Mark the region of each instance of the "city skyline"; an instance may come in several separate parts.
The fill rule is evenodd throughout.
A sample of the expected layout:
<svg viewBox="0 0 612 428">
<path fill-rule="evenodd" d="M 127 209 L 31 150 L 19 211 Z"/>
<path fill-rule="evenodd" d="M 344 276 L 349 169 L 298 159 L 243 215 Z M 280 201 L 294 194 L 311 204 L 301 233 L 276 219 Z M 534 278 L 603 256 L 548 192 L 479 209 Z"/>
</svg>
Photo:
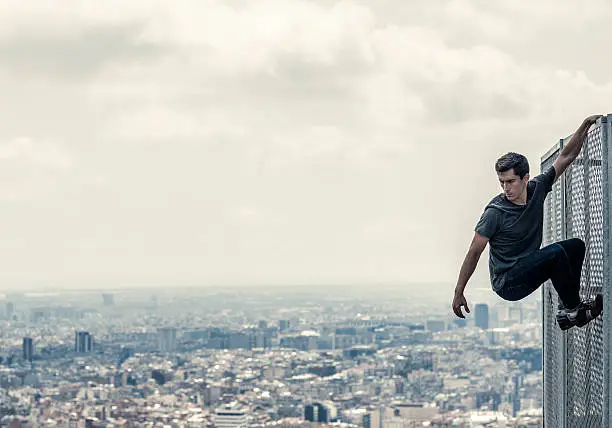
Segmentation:
<svg viewBox="0 0 612 428">
<path fill-rule="evenodd" d="M 190 421 L 189 426 L 287 426 L 300 428 L 316 417 L 321 423 L 340 422 L 347 428 L 458 421 L 529 422 L 541 427 L 542 401 L 541 301 L 497 302 L 487 307 L 487 326 L 480 328 L 478 319 L 459 320 L 434 304 L 371 289 L 359 294 L 340 289 L 312 289 L 271 291 L 254 288 L 238 292 L 166 289 L 159 293 L 142 290 L 116 293 L 84 291 L 43 296 L 12 294 L 0 303 L 0 387 L 0 421 L 9 425 L 19 420 L 24 427 L 72 423 L 77 427 L 100 427 L 130 423 L 140 427 L 152 422 L 179 423 Z M 313 413 L 312 404 L 321 403 Z"/>
</svg>

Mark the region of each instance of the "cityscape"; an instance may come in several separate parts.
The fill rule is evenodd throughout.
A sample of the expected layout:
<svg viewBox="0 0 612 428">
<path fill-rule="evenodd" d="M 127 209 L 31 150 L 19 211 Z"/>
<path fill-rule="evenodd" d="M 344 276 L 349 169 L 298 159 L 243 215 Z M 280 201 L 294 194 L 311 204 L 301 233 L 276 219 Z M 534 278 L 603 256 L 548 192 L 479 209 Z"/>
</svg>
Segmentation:
<svg viewBox="0 0 612 428">
<path fill-rule="evenodd" d="M 339 286 L 190 288 L 106 291 L 59 291 L 55 293 L 8 293 L 2 302 L 1 373 L 1 425 L 12 427 L 60 426 L 73 427 L 115 427 L 120 426 L 167 427 L 307 427 L 313 425 L 354 427 L 462 427 L 485 426 L 542 427 L 542 308 L 539 292 L 519 304 L 484 297 L 465 320 L 454 318 L 444 297 L 432 295 L 432 301 L 419 298 L 418 287 L 376 284 Z M 474 295 L 487 296 L 486 290 L 474 289 Z"/>
</svg>

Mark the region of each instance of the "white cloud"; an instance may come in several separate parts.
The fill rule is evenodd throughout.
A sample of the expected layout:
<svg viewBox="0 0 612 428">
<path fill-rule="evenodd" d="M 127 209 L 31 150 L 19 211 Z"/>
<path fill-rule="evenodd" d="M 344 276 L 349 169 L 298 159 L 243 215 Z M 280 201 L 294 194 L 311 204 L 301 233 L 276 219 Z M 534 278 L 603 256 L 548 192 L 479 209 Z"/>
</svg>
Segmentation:
<svg viewBox="0 0 612 428">
<path fill-rule="evenodd" d="M 71 173 L 75 166 L 75 159 L 74 155 L 58 144 L 45 141 L 35 141 L 29 138 L 22 137 L 0 143 L 0 200 L 27 200 L 47 198 L 57 190 L 60 182 Z"/>
<path fill-rule="evenodd" d="M 50 142 L 40 141 L 35 141 L 26 137 L 21 137 L 0 144 L 0 162 L 11 162 L 27 167 L 31 166 L 36 167 L 41 167 L 47 169 L 71 169 L 74 165 L 74 156 L 65 149 L 58 145 Z"/>
<path fill-rule="evenodd" d="M 200 140 L 205 141 L 220 136 L 238 138 L 246 136 L 239 122 L 233 122 L 223 111 L 191 111 L 187 112 L 174 110 L 167 108 L 162 105 L 156 105 L 129 112 L 125 112 L 110 123 L 107 130 L 109 137 L 115 139 L 140 142 L 161 141 L 167 142 Z"/>
</svg>

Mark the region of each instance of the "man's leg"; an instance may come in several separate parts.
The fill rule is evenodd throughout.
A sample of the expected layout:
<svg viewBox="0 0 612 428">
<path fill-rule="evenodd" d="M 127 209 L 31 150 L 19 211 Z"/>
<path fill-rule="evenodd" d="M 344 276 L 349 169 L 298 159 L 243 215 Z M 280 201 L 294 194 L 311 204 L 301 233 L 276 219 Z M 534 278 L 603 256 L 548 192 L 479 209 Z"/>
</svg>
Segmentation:
<svg viewBox="0 0 612 428">
<path fill-rule="evenodd" d="M 571 283 L 576 287 L 579 294 L 582 269 L 586 250 L 585 244 L 581 239 L 575 238 L 557 242 L 564 249 L 570 264 L 570 273 L 572 277 Z M 566 307 L 563 309 L 570 309 Z"/>
<path fill-rule="evenodd" d="M 583 302 L 580 301 L 580 280 L 585 251 L 585 244 L 580 240 L 575 238 L 549 245 L 522 259 L 506 273 L 505 284 L 497 293 L 506 300 L 520 300 L 535 291 L 541 284 L 550 279 L 558 294 L 564 308 L 559 311 L 556 318 L 560 327 L 565 330 L 574 326 L 582 327 L 601 314 L 603 310 L 603 297 L 600 293 L 593 299 L 588 299 Z"/>
<path fill-rule="evenodd" d="M 565 330 L 575 326 L 582 327 L 603 313 L 603 296 L 601 293 L 592 298 L 588 298 L 581 302 L 579 306 L 573 310 L 565 308 L 559 311 L 556 318 L 558 323 L 562 330 Z M 564 249 L 569 259 L 573 278 L 578 287 L 578 294 L 580 290 L 580 280 L 583 262 L 585 257 L 585 246 L 583 241 L 576 239 L 570 239 L 559 243 Z"/>
<path fill-rule="evenodd" d="M 550 279 L 565 307 L 572 309 L 576 308 L 580 303 L 579 290 L 580 282 L 580 273 L 584 256 L 580 262 L 574 261 L 570 262 L 568 254 L 564 247 L 571 248 L 571 254 L 578 253 L 579 244 L 569 240 L 562 243 L 554 243 L 540 249 L 518 261 L 505 275 L 504 285 L 497 293 L 504 299 L 513 301 L 520 300 L 537 290 L 546 280 Z"/>
</svg>

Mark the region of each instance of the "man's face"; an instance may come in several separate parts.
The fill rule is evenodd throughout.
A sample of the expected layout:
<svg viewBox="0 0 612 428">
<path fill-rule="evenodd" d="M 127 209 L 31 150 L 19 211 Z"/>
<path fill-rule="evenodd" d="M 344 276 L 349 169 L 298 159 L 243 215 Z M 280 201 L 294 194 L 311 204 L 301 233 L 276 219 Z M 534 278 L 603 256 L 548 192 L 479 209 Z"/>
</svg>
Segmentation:
<svg viewBox="0 0 612 428">
<path fill-rule="evenodd" d="M 522 180 L 516 173 L 515 175 L 514 168 L 504 172 L 498 172 L 498 176 L 500 184 L 505 195 L 508 200 L 514 203 L 520 203 L 524 201 L 521 196 L 526 189 L 527 183 L 529 179 L 529 174 L 526 174 Z"/>
</svg>

